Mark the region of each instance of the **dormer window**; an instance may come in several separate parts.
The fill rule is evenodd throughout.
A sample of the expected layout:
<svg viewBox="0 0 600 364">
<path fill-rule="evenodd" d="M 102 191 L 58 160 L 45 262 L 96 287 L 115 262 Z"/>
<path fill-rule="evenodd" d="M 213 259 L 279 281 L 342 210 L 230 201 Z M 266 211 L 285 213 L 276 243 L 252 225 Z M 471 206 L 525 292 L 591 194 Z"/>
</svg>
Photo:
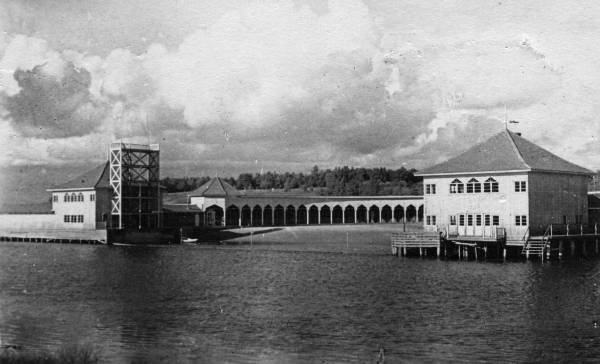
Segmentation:
<svg viewBox="0 0 600 364">
<path fill-rule="evenodd" d="M 473 178 L 469 180 L 467 184 L 467 193 L 480 193 L 481 191 L 481 184 L 477 179 Z"/>
<path fill-rule="evenodd" d="M 450 185 L 450 193 L 453 194 L 460 193 L 464 193 L 464 184 L 458 179 L 456 179 L 452 181 Z"/>
<path fill-rule="evenodd" d="M 499 192 L 499 185 L 497 181 L 494 178 L 490 177 L 484 182 L 484 192 L 488 193 L 491 192 Z"/>
</svg>

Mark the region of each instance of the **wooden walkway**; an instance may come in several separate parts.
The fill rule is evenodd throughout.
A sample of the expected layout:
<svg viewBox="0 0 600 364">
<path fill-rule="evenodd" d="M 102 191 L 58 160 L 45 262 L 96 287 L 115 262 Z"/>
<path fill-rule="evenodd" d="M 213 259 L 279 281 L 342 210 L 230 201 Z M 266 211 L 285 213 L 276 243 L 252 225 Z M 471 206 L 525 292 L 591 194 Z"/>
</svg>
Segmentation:
<svg viewBox="0 0 600 364">
<path fill-rule="evenodd" d="M 421 233 L 397 233 L 392 235 L 391 242 L 392 254 L 399 256 L 401 255 L 406 256 L 409 249 L 419 249 L 419 255 L 427 254 L 427 249 L 436 249 L 436 256 L 440 256 L 440 236 L 436 233 L 428 233 L 425 232 Z"/>
</svg>

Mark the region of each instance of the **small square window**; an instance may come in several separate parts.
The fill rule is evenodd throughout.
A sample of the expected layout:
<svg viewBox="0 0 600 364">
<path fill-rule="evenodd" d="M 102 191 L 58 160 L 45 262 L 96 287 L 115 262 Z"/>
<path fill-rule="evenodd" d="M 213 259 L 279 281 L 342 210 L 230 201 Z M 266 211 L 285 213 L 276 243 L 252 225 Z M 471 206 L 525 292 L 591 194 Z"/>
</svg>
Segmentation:
<svg viewBox="0 0 600 364">
<path fill-rule="evenodd" d="M 515 224 L 516 226 L 520 226 L 521 224 L 521 216 L 517 215 L 516 217 L 515 215 Z"/>
<path fill-rule="evenodd" d="M 484 222 L 485 226 L 490 226 L 491 222 L 490 218 L 491 216 L 486 214 L 484 217 Z"/>
<path fill-rule="evenodd" d="M 430 217 L 428 214 L 426 217 L 426 225 L 431 225 L 431 222 Z"/>
<path fill-rule="evenodd" d="M 436 225 L 436 216 L 434 215 L 432 217 L 431 215 L 432 224 L 430 225 Z"/>
<path fill-rule="evenodd" d="M 473 226 L 473 215 L 467 215 L 467 225 L 469 226 Z"/>
<path fill-rule="evenodd" d="M 494 226 L 499 226 L 499 217 L 498 215 L 494 215 L 492 218 L 492 222 Z"/>
<path fill-rule="evenodd" d="M 526 192 L 527 190 L 526 185 L 526 181 L 522 181 L 521 180 L 520 185 L 521 192 Z"/>
<path fill-rule="evenodd" d="M 432 194 L 436 194 L 436 186 L 437 185 L 433 184 L 431 186 L 431 192 Z"/>
<path fill-rule="evenodd" d="M 70 221 L 69 215 L 65 215 L 64 214 L 63 219 L 65 223 L 71 222 Z"/>
<path fill-rule="evenodd" d="M 527 226 L 527 217 L 526 215 L 522 215 L 521 218 L 521 226 Z"/>
<path fill-rule="evenodd" d="M 465 215 L 459 215 L 459 224 L 460 226 L 464 226 L 465 224 Z"/>
<path fill-rule="evenodd" d="M 476 214 L 476 226 L 481 226 L 482 224 L 482 216 L 478 214 L 477 216 Z"/>
</svg>

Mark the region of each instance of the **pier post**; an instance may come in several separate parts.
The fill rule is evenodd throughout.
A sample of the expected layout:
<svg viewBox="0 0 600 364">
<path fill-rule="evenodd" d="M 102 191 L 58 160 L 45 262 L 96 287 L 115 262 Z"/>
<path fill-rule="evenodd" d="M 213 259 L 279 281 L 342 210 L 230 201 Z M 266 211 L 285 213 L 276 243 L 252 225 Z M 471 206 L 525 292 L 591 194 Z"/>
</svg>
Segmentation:
<svg viewBox="0 0 600 364">
<path fill-rule="evenodd" d="M 529 258 L 529 252 L 530 251 L 526 250 L 526 255 L 525 253 L 526 256 L 527 261 Z"/>
<path fill-rule="evenodd" d="M 407 254 L 407 249 L 405 245 L 402 249 L 403 251 L 403 256 L 406 256 Z"/>
<path fill-rule="evenodd" d="M 467 262 L 469 258 L 469 254 L 468 247 L 465 247 L 465 260 L 467 260 Z"/>
<path fill-rule="evenodd" d="M 562 259 L 563 255 L 564 248 L 563 245 L 563 240 L 559 240 L 558 254 L 558 258 L 561 259 Z"/>
<path fill-rule="evenodd" d="M 436 257 L 439 258 L 440 256 L 440 251 L 441 249 L 439 243 L 436 249 Z"/>
<path fill-rule="evenodd" d="M 474 255 L 476 262 L 478 259 L 478 248 L 476 245 L 474 248 Z"/>
<path fill-rule="evenodd" d="M 423 255 L 423 248 L 421 247 L 419 247 L 419 254 L 421 258 Z"/>
<path fill-rule="evenodd" d="M 484 248 L 484 260 L 487 260 L 487 244 Z"/>
<path fill-rule="evenodd" d="M 507 250 L 505 246 L 502 250 L 504 251 L 502 253 L 503 257 L 503 261 L 505 261 L 507 256 Z"/>
</svg>

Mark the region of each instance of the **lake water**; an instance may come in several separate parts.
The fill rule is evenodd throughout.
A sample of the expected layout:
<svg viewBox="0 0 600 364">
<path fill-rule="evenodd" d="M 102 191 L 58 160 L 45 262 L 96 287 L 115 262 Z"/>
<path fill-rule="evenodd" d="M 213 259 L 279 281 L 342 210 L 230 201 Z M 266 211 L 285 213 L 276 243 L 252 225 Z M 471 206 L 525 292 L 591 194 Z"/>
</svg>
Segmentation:
<svg viewBox="0 0 600 364">
<path fill-rule="evenodd" d="M 0 243 L 0 334 L 3 344 L 19 344 L 26 350 L 55 350 L 66 343 L 91 343 L 109 362 L 260 362 L 275 363 L 298 362 L 375 362 L 380 346 L 385 349 L 386 362 L 478 361 L 543 362 L 553 361 L 596 362 L 600 359 L 600 328 L 594 328 L 593 322 L 600 319 L 600 268 L 597 261 L 481 263 L 393 257 L 385 245 L 362 249 L 310 251 L 309 244 L 234 246 L 107 247 L 101 246 L 13 243 Z"/>
</svg>

